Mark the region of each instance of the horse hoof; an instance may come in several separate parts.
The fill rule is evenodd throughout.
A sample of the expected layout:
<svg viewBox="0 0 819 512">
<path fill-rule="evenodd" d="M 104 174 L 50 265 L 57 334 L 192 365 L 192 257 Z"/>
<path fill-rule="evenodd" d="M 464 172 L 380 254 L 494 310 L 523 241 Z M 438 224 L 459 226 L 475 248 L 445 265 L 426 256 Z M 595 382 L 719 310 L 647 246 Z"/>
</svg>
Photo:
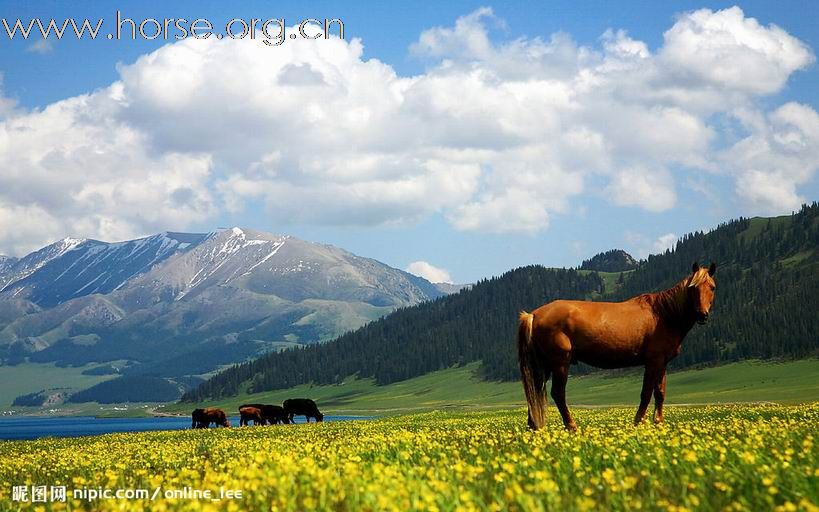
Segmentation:
<svg viewBox="0 0 819 512">
<path fill-rule="evenodd" d="M 570 432 L 576 432 L 577 430 L 577 425 L 574 423 L 569 424 L 565 425 L 565 429 Z"/>
</svg>

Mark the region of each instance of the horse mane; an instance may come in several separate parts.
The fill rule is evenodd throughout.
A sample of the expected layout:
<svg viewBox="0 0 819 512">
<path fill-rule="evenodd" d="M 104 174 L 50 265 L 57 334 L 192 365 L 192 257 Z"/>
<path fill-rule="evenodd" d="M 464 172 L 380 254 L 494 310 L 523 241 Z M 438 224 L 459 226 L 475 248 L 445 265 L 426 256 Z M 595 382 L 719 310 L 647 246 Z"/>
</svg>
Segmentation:
<svg viewBox="0 0 819 512">
<path fill-rule="evenodd" d="M 657 316 L 671 322 L 684 322 L 691 317 L 688 304 L 688 288 L 692 286 L 697 286 L 704 278 L 698 272 L 692 276 L 687 276 L 681 281 L 670 288 L 658 292 L 641 294 L 636 299 L 648 304 Z"/>
<path fill-rule="evenodd" d="M 653 293 L 647 293 L 638 297 L 648 303 L 659 317 L 669 320 L 683 318 L 687 308 L 687 288 L 684 280 L 674 286 L 665 290 Z"/>
<path fill-rule="evenodd" d="M 691 276 L 686 277 L 673 286 L 665 290 L 653 293 L 647 293 L 639 296 L 638 298 L 650 305 L 657 315 L 665 320 L 681 324 L 685 324 L 692 320 L 692 316 L 689 305 L 688 298 L 688 289 L 694 287 L 698 286 L 708 279 L 709 275 L 707 269 L 702 268 Z"/>
</svg>

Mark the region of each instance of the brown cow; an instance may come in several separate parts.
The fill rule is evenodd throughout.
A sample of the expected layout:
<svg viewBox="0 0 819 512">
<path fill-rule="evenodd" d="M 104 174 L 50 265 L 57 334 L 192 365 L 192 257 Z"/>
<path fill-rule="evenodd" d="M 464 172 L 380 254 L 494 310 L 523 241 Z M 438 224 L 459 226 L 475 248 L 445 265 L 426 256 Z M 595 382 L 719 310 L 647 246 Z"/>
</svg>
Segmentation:
<svg viewBox="0 0 819 512">
<path fill-rule="evenodd" d="M 264 421 L 261 408 L 256 407 L 248 406 L 244 406 L 239 409 L 240 417 L 240 426 L 248 426 L 250 421 L 252 419 L 255 425 L 264 425 Z"/>
<path fill-rule="evenodd" d="M 212 422 L 217 426 L 222 426 L 228 428 L 232 427 L 224 411 L 218 408 L 212 407 L 195 409 L 192 413 L 192 428 L 208 428 Z"/>
</svg>

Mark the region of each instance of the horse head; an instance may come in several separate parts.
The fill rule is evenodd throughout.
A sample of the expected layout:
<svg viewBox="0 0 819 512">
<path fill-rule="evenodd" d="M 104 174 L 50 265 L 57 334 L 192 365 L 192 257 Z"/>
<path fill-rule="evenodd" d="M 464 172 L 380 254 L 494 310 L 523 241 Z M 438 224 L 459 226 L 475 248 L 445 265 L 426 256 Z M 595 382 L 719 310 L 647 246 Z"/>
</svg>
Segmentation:
<svg viewBox="0 0 819 512">
<path fill-rule="evenodd" d="M 710 311 L 715 297 L 715 289 L 716 287 L 714 277 L 716 270 L 716 264 L 712 262 L 708 268 L 702 267 L 695 261 L 692 268 L 692 274 L 687 284 L 689 303 L 694 313 L 694 319 L 700 324 L 704 324 L 708 319 L 710 315 Z"/>
</svg>

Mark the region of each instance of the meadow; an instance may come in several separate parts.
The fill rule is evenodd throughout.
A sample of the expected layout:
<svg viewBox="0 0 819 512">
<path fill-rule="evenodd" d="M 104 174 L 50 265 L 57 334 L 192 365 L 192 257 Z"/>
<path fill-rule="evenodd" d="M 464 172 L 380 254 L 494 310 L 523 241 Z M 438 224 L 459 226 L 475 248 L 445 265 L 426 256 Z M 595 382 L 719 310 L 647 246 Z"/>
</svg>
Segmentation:
<svg viewBox="0 0 819 512">
<path fill-rule="evenodd" d="M 403 414 L 445 409 L 517 408 L 526 404 L 520 382 L 494 382 L 479 378 L 479 363 L 471 364 L 430 373 L 419 377 L 381 386 L 368 379 L 347 378 L 339 385 L 316 386 L 304 385 L 291 388 L 213 400 L 202 404 L 180 403 L 164 405 L 157 410 L 165 413 L 187 415 L 196 406 L 217 406 L 234 413 L 240 404 L 249 403 L 281 404 L 285 399 L 295 397 L 312 397 L 324 413 L 375 416 Z M 670 370 L 668 380 L 667 404 L 701 404 L 750 402 L 803 403 L 819 400 L 819 358 L 791 361 L 747 361 L 700 369 Z M 641 368 L 618 372 L 602 372 L 569 378 L 567 396 L 570 405 L 606 406 L 616 405 L 637 406 L 642 382 Z"/>
<path fill-rule="evenodd" d="M 319 424 L 103 435 L 98 437 L 0 443 L 0 509 L 15 510 L 22 504 L 11 501 L 13 485 L 65 485 L 68 489 L 68 502 L 38 504 L 46 510 L 316 510 L 593 510 L 819 510 L 819 452 L 816 445 L 819 403 L 800 405 L 719 405 L 667 408 L 665 425 L 630 425 L 634 408 L 575 409 L 579 432 L 564 432 L 552 406 L 547 429 L 534 433 L 526 429 L 525 410 L 428 413 L 370 420 Z M 86 501 L 72 498 L 72 489 L 145 489 L 158 499 Z M 211 501 L 181 497 L 164 499 L 166 491 L 185 490 L 241 490 L 242 498 Z"/>
</svg>

